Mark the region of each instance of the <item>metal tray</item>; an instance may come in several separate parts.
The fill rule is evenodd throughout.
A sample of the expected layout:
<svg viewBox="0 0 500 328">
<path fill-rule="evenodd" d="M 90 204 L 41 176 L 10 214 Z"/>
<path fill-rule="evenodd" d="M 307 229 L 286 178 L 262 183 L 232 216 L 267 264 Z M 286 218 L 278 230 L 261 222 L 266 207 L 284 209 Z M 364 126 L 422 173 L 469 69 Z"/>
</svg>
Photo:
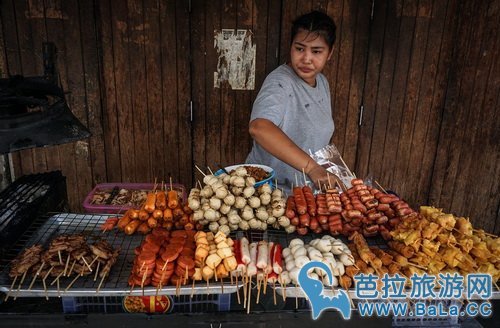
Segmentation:
<svg viewBox="0 0 500 328">
<path fill-rule="evenodd" d="M 69 296 L 114 296 L 137 295 L 153 295 L 157 293 L 156 287 L 149 286 L 142 289 L 138 286 L 131 290 L 127 282 L 132 268 L 135 247 L 139 246 L 143 239 L 144 235 L 136 235 L 128 236 L 117 230 L 103 233 L 99 227 L 110 215 L 75 214 L 61 213 L 46 217 L 37 218 L 33 223 L 0 261 L 0 292 L 9 293 L 9 297 L 46 297 Z M 41 280 L 37 279 L 32 288 L 28 290 L 32 277 L 27 277 L 21 286 L 18 285 L 20 277 L 11 291 L 12 280 L 8 275 L 11 261 L 25 248 L 37 244 L 41 244 L 45 246 L 55 237 L 62 234 L 72 234 L 75 233 L 82 233 L 86 235 L 88 242 L 92 243 L 98 240 L 107 240 L 113 247 L 121 249 L 118 259 L 112 268 L 108 277 L 103 281 L 101 288 L 97 291 L 100 281 L 99 277 L 95 282 L 93 275 L 81 277 L 66 291 L 66 287 L 70 284 L 74 277 L 61 278 L 59 290 L 56 285 L 49 286 L 53 278 L 46 280 L 47 287 L 45 291 Z M 218 294 L 227 293 L 234 293 L 243 284 L 230 284 L 229 280 L 224 283 L 217 282 L 212 283 L 207 287 L 207 283 L 198 283 L 194 285 L 184 286 L 177 290 L 175 286 L 166 286 L 157 292 L 163 295 Z"/>
</svg>

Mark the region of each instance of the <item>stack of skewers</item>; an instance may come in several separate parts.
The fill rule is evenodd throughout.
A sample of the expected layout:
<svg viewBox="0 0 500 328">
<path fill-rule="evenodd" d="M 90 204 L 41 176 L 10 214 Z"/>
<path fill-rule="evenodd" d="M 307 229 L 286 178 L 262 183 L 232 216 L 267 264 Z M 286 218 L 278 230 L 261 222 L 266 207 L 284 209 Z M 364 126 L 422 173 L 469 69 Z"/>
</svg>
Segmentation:
<svg viewBox="0 0 500 328">
<path fill-rule="evenodd" d="M 119 250 L 113 248 L 110 244 L 105 241 L 98 241 L 92 244 L 88 244 L 84 236 L 80 234 L 74 234 L 72 235 L 61 235 L 51 240 L 47 249 L 44 251 L 42 245 L 35 245 L 26 249 L 21 253 L 12 261 L 9 275 L 13 280 L 10 290 L 6 297 L 8 299 L 10 293 L 14 287 L 18 278 L 21 277 L 17 290 L 19 291 L 25 279 L 29 274 L 33 276 L 30 284 L 28 290 L 32 288 L 37 278 L 41 277 L 47 299 L 47 279 L 50 277 L 55 278 L 50 282 L 50 286 L 56 284 L 59 296 L 61 292 L 60 282 L 62 277 L 70 277 L 74 274 L 74 278 L 65 289 L 66 293 L 71 287 L 81 276 L 93 274 L 95 282 L 98 278 L 102 278 L 97 288 L 98 293 L 105 279 L 108 275 L 119 254 Z"/>
</svg>

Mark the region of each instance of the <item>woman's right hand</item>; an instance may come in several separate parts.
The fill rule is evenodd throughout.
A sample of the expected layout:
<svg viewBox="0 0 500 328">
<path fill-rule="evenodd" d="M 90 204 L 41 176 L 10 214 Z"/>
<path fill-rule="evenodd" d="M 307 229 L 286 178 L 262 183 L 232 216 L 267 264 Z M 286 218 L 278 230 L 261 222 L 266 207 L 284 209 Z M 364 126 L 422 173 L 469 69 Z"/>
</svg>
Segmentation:
<svg viewBox="0 0 500 328">
<path fill-rule="evenodd" d="M 316 188 L 321 189 L 325 186 L 333 188 L 336 180 L 338 184 L 342 183 L 336 175 L 329 172 L 325 168 L 315 162 L 306 172 L 311 181 L 315 184 Z"/>
</svg>

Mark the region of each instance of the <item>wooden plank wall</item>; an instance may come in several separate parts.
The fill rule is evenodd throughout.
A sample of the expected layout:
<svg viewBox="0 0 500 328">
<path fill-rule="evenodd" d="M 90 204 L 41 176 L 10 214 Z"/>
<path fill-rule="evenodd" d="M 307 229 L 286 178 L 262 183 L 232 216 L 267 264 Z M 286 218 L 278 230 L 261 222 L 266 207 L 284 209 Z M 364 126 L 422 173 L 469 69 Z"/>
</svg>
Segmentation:
<svg viewBox="0 0 500 328">
<path fill-rule="evenodd" d="M 41 44 L 45 41 L 54 42 L 59 50 L 57 66 L 63 87 L 71 92 L 68 96 L 69 107 L 93 134 L 89 140 L 41 149 L 26 150 L 12 154 L 15 175 L 61 169 L 67 180 L 71 211 L 81 211 L 81 201 L 95 184 L 109 181 L 140 182 L 169 177 L 190 187 L 201 175 L 192 167 L 195 163 L 203 169 L 243 162 L 253 142 L 247 132 L 252 103 L 266 75 L 288 58 L 291 21 L 298 15 L 314 9 L 324 10 L 334 17 L 338 27 L 334 55 L 324 71 L 330 83 L 336 129 L 333 140 L 349 166 L 361 177 L 375 177 L 383 186 L 396 191 L 413 205 L 432 204 L 461 215 L 470 216 L 475 223 L 491 232 L 500 233 L 500 197 L 499 125 L 498 115 L 500 82 L 498 41 L 500 0 L 477 1 L 439 0 L 298 0 L 294 1 L 228 0 L 199 1 L 163 0 L 94 1 L 90 0 L 7 0 L 0 3 L 0 68 L 2 76 L 9 74 L 38 75 L 42 73 Z M 257 50 L 255 90 L 234 90 L 226 83 L 214 89 L 214 75 L 218 60 L 214 42 L 214 31 L 223 29 L 249 29 Z"/>
</svg>

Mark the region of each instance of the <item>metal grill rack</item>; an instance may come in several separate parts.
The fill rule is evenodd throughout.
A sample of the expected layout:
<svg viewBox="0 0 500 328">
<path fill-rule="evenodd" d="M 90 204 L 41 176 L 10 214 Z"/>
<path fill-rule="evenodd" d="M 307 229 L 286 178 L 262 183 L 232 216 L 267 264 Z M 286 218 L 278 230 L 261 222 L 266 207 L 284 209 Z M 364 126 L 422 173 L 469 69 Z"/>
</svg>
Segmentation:
<svg viewBox="0 0 500 328">
<path fill-rule="evenodd" d="M 95 296 L 155 295 L 157 292 L 156 287 L 151 286 L 131 289 L 127 282 L 131 271 L 134 257 L 134 250 L 142 241 L 145 236 L 139 235 L 128 236 L 116 230 L 104 233 L 98 228 L 110 215 L 92 215 L 62 213 L 37 219 L 0 261 L 0 291 L 7 293 L 13 297 Z M 101 240 L 106 240 L 115 248 L 121 248 L 119 256 L 101 287 L 98 293 L 97 291 L 100 281 L 99 277 L 95 282 L 93 274 L 79 278 L 68 291 L 64 291 L 74 277 L 61 278 L 60 289 L 55 286 L 49 286 L 52 280 L 47 279 L 47 290 L 44 289 L 41 279 L 37 279 L 32 288 L 27 290 L 32 278 L 27 276 L 22 286 L 15 285 L 10 291 L 11 280 L 8 275 L 10 263 L 24 248 L 37 244 L 45 246 L 56 236 L 64 234 L 81 233 L 85 235 L 89 244 Z M 200 282 L 193 287 L 181 287 L 179 291 L 173 286 L 165 286 L 157 293 L 167 295 L 180 295 L 203 294 L 212 294 L 235 293 L 238 286 L 229 283 L 208 285 Z"/>
</svg>

